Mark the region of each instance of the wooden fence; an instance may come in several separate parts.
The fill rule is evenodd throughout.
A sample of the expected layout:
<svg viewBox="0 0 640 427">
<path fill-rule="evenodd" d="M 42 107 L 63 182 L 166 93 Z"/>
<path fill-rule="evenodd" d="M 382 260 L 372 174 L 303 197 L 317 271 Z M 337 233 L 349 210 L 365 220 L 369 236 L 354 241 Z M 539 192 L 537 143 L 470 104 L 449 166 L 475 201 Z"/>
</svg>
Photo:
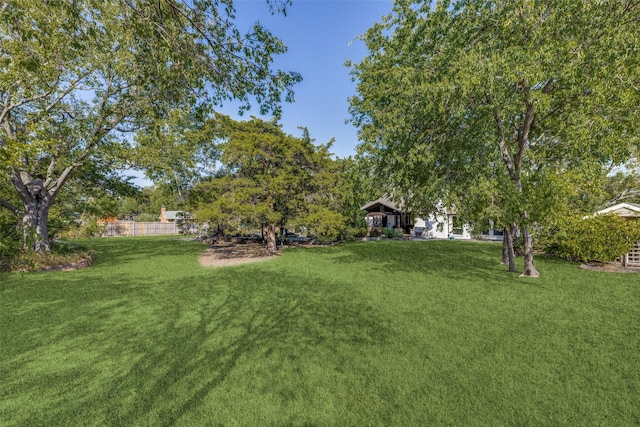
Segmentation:
<svg viewBox="0 0 640 427">
<path fill-rule="evenodd" d="M 175 222 L 169 222 L 165 223 L 157 222 L 145 222 L 123 221 L 118 221 L 116 222 L 111 222 L 107 224 L 103 236 L 110 237 L 150 236 L 171 235 L 181 234 L 181 227 Z"/>
</svg>

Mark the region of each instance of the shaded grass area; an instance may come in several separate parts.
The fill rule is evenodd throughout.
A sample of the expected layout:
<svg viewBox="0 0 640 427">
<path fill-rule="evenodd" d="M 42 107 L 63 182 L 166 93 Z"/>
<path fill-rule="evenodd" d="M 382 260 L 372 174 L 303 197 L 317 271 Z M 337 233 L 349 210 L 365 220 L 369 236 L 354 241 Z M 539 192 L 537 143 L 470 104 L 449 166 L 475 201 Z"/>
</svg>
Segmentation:
<svg viewBox="0 0 640 427">
<path fill-rule="evenodd" d="M 471 242 L 430 241 L 426 242 L 379 241 L 320 248 L 289 249 L 280 257 L 263 263 L 211 270 L 198 266 L 197 257 L 204 248 L 200 243 L 162 238 L 129 238 L 84 241 L 99 254 L 93 268 L 68 272 L 0 275 L 0 425 L 15 425 L 443 425 L 638 425 L 640 420 L 637 397 L 640 393 L 640 275 L 581 271 L 577 265 L 544 258 L 537 259 L 541 279 L 521 279 L 499 266 L 500 246 Z"/>
</svg>

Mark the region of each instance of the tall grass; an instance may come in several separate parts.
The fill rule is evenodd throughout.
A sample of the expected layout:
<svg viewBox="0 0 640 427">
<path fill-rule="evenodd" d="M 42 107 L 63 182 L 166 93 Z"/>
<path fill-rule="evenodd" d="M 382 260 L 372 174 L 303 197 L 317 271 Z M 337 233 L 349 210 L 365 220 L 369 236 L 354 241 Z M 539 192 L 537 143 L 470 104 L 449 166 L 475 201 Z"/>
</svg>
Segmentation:
<svg viewBox="0 0 640 427">
<path fill-rule="evenodd" d="M 640 305 L 640 276 L 633 274 L 600 273 L 578 269 L 577 265 L 544 258 L 537 259 L 540 279 L 520 279 L 497 264 L 501 247 L 491 244 L 455 241 L 404 242 L 384 241 L 285 251 L 281 257 L 262 263 L 216 269 L 200 268 L 196 258 L 203 248 L 199 243 L 162 238 L 131 238 L 84 241 L 99 254 L 93 268 L 68 272 L 0 275 L 0 425 L 321 425 L 640 425 Z"/>
</svg>

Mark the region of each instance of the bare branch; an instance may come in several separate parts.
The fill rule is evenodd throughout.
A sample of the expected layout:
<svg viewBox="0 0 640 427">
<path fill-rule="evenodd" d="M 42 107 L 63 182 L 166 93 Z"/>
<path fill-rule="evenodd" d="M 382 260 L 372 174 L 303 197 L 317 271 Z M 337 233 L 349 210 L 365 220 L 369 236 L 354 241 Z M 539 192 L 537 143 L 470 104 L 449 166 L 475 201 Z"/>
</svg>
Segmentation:
<svg viewBox="0 0 640 427">
<path fill-rule="evenodd" d="M 0 199 L 0 206 L 6 208 L 17 216 L 21 216 L 23 215 L 23 211 L 6 201 L 2 199 Z"/>
<path fill-rule="evenodd" d="M 12 110 L 26 104 L 43 99 L 51 95 L 52 91 L 48 91 L 43 94 L 29 98 L 23 100 L 15 104 L 11 104 L 7 105 L 0 115 L 0 122 L 3 122 L 6 116 Z"/>
<path fill-rule="evenodd" d="M 494 107 L 494 120 L 499 133 L 499 139 L 498 143 L 501 154 L 507 168 L 509 174 L 512 179 L 516 179 L 516 171 L 514 167 L 513 161 L 506 145 L 506 140 L 504 126 L 503 122 L 497 107 Z M 488 104 L 493 104 L 493 99 L 491 95 L 487 92 L 486 96 Z"/>
<path fill-rule="evenodd" d="M 532 128 L 535 117 L 534 106 L 532 102 L 526 100 L 526 110 L 524 120 L 518 132 L 518 153 L 514 156 L 514 160 L 516 171 L 519 171 L 521 167 L 521 162 L 529 139 L 529 135 Z"/>
<path fill-rule="evenodd" d="M 70 85 L 67 89 L 63 91 L 43 110 L 46 112 L 48 112 L 56 105 L 66 96 L 77 88 L 79 83 L 87 76 L 83 75 L 78 78 L 74 81 L 70 83 Z"/>
<path fill-rule="evenodd" d="M 21 174 L 16 168 L 12 168 L 11 173 L 11 181 L 16 190 L 18 191 L 19 195 L 24 202 L 32 200 L 32 197 L 28 189 L 23 181 Z"/>
</svg>

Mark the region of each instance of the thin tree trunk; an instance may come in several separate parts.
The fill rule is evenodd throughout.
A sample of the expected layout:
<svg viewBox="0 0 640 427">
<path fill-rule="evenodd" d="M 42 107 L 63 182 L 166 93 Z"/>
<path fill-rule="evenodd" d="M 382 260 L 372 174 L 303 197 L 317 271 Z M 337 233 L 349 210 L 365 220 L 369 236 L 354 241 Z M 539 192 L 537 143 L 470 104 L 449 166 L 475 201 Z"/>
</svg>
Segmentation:
<svg viewBox="0 0 640 427">
<path fill-rule="evenodd" d="M 508 227 L 505 226 L 503 229 L 503 238 L 502 259 L 501 264 L 504 265 L 508 265 L 509 263 L 509 247 L 513 248 L 512 247 L 510 240 L 508 236 L 509 231 Z"/>
<path fill-rule="evenodd" d="M 520 277 L 539 277 L 540 275 L 536 269 L 534 265 L 532 237 L 526 225 L 522 223 L 521 229 L 523 237 L 524 249 L 524 270 Z M 526 211 L 522 214 L 524 221 L 528 218 Z"/>
<path fill-rule="evenodd" d="M 508 265 L 508 272 L 517 272 L 515 264 L 515 254 L 513 244 L 515 233 L 515 224 L 511 223 L 509 227 L 504 226 L 503 237 L 503 256 L 502 265 Z"/>
<path fill-rule="evenodd" d="M 273 254 L 277 253 L 276 236 L 276 228 L 274 223 L 269 222 L 267 225 L 267 247 L 269 254 Z"/>
</svg>

